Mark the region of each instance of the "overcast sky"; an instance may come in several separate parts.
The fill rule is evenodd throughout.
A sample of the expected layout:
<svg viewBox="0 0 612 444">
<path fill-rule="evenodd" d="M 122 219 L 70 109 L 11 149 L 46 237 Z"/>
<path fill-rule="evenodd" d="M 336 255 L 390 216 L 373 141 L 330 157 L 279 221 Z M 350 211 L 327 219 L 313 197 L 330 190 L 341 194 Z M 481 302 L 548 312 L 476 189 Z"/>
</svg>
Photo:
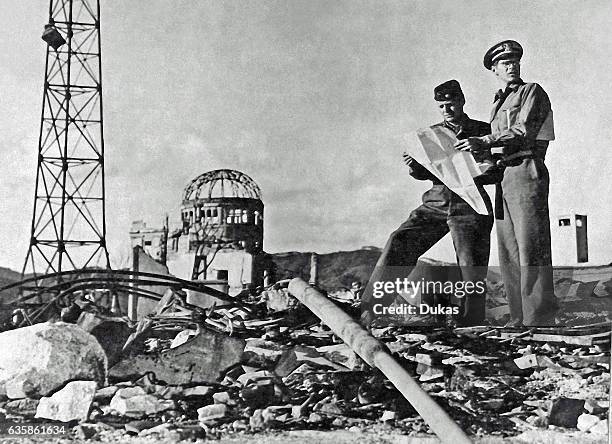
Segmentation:
<svg viewBox="0 0 612 444">
<path fill-rule="evenodd" d="M 432 87 L 453 77 L 460 80 L 467 98 L 466 110 L 471 117 L 488 121 L 493 96 L 499 85 L 482 64 L 483 53 L 494 43 L 511 37 L 524 45 L 523 80 L 539 82 L 549 94 L 554 111 L 557 140 L 551 144 L 547 161 L 551 174 L 551 216 L 575 211 L 588 214 L 591 260 L 596 263 L 612 262 L 610 218 L 612 214 L 610 95 L 612 64 L 609 52 L 612 2 L 600 1 L 347 1 L 299 1 L 101 0 L 106 159 L 107 221 L 110 254 L 116 263 L 123 261 L 129 250 L 130 221 L 143 218 L 150 226 L 160 225 L 165 212 L 176 213 L 184 186 L 195 176 L 212 169 L 233 167 L 251 176 L 261 186 L 265 208 L 265 250 L 273 252 L 294 250 L 328 252 L 382 244 L 418 203 L 429 183 L 412 180 L 401 163 L 402 135 L 441 120 L 432 99 Z M 33 200 L 45 50 L 40 34 L 48 18 L 48 0 L 1 1 L 2 50 L 0 54 L 0 141 L 4 155 L 0 167 L 0 265 L 20 269 L 27 251 Z M 429 256 L 453 258 L 449 239 L 444 240 Z"/>
</svg>

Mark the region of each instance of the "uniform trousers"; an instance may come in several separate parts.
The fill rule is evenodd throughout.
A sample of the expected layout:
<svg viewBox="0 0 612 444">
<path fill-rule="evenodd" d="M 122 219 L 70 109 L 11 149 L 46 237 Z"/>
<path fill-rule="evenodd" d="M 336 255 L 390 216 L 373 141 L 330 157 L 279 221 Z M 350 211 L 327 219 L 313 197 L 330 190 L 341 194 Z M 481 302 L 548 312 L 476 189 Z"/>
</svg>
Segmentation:
<svg viewBox="0 0 612 444">
<path fill-rule="evenodd" d="M 372 287 L 374 282 L 395 279 L 400 272 L 400 266 L 405 270 L 416 265 L 418 259 L 450 231 L 461 273 L 461 279 L 465 281 L 485 281 L 490 249 L 490 233 L 493 222 L 493 216 L 481 215 L 475 212 L 450 216 L 447 209 L 434 207 L 423 204 L 415 209 L 404 223 L 391 234 L 379 258 L 362 297 L 362 307 L 366 310 L 372 305 Z M 485 318 L 485 294 L 464 296 L 462 303 L 464 307 L 458 320 L 462 325 L 481 325 Z M 365 310 L 363 320 L 369 320 Z"/>
<path fill-rule="evenodd" d="M 557 307 L 556 298 L 554 294 L 551 254 L 551 240 L 548 201 L 549 187 L 549 174 L 542 158 L 525 158 L 518 165 L 506 167 L 502 182 L 497 185 L 495 208 L 500 267 L 510 311 L 511 323 L 529 326 L 539 326 L 554 325 L 554 317 Z"/>
</svg>

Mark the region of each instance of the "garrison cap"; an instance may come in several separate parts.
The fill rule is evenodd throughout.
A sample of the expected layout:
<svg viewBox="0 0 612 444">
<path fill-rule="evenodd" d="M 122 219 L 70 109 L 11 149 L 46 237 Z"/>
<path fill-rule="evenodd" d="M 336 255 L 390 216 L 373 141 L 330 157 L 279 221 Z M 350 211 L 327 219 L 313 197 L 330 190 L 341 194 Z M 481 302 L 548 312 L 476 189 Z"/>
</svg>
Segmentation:
<svg viewBox="0 0 612 444">
<path fill-rule="evenodd" d="M 503 59 L 516 58 L 520 59 L 523 54 L 523 48 L 519 43 L 513 40 L 505 40 L 495 45 L 488 50 L 484 57 L 483 63 L 487 70 L 491 70 L 494 63 L 499 60 Z"/>
<path fill-rule="evenodd" d="M 464 96 L 458 81 L 453 79 L 445 82 L 439 85 L 434 88 L 434 100 L 438 101 L 442 101 L 458 99 L 464 99 Z"/>
</svg>

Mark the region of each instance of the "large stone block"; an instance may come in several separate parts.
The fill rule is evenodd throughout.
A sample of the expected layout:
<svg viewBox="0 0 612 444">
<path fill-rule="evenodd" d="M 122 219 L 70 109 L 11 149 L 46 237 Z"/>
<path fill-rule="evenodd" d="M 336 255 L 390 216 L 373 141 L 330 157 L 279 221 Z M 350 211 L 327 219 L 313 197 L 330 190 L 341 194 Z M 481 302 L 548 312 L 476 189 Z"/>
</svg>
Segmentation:
<svg viewBox="0 0 612 444">
<path fill-rule="evenodd" d="M 13 399 L 44 396 L 72 380 L 88 380 L 95 381 L 102 385 L 106 379 L 107 359 L 104 351 L 95 338 L 76 325 L 60 322 L 56 323 L 43 323 L 0 333 L 0 395 L 4 394 Z"/>
</svg>

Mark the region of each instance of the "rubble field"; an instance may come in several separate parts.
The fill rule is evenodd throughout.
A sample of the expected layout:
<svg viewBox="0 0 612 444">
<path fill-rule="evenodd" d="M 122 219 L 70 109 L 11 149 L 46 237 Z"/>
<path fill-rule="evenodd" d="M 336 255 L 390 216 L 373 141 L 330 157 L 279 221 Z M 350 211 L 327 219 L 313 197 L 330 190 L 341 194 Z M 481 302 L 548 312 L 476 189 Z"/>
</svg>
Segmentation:
<svg viewBox="0 0 612 444">
<path fill-rule="evenodd" d="M 185 303 L 181 294 L 169 290 L 153 313 L 136 324 L 122 317 L 85 308 L 71 323 L 55 320 L 0 333 L 0 354 L 4 357 L 0 375 L 0 417 L 2 442 L 170 442 L 208 440 L 231 443 L 236 442 L 372 442 L 439 442 L 429 427 L 413 407 L 379 370 L 368 366 L 358 355 L 283 287 L 275 287 L 250 300 L 249 308 L 215 307 L 203 310 Z M 610 381 L 610 326 L 602 323 L 582 327 L 519 329 L 490 326 L 467 328 L 390 325 L 370 330 L 400 364 L 475 442 L 607 442 Z M 358 302 L 332 298 L 345 312 L 358 317 Z M 27 427 L 42 427 L 35 433 Z"/>
</svg>

